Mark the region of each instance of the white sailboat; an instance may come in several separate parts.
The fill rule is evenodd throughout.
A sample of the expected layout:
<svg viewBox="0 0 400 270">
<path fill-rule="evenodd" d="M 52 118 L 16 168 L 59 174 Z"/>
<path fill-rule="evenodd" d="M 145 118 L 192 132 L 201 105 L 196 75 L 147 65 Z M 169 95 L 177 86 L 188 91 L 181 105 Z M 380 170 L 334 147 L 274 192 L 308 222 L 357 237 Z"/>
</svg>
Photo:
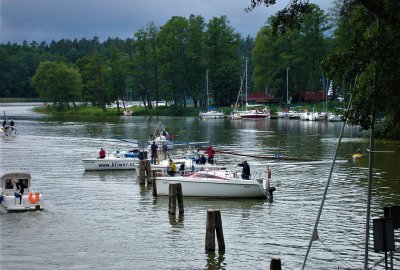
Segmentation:
<svg viewBox="0 0 400 270">
<path fill-rule="evenodd" d="M 208 79 L 208 69 L 206 72 L 206 85 L 207 103 L 207 107 L 208 111 L 206 112 L 201 112 L 199 113 L 199 117 L 203 119 L 221 119 L 225 117 L 225 113 L 214 110 L 210 110 L 209 100 L 209 96 Z"/>
<path fill-rule="evenodd" d="M 243 111 L 234 111 L 232 117 L 232 119 L 264 119 L 270 116 L 269 111 L 266 109 L 253 109 L 249 110 L 247 109 L 248 105 L 247 98 L 248 93 L 247 84 L 247 61 L 249 60 L 246 60 L 245 73 L 244 80 L 245 78 L 245 87 L 246 91 L 245 98 L 245 110 Z M 241 90 L 241 89 L 240 89 L 239 94 L 240 96 Z"/>
</svg>

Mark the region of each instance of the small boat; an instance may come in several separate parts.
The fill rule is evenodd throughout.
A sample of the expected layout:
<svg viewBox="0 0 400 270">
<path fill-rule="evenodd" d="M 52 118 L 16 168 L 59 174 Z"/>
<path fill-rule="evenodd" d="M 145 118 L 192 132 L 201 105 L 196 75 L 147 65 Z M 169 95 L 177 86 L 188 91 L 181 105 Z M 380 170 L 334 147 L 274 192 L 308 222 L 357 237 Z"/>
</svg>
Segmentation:
<svg viewBox="0 0 400 270">
<path fill-rule="evenodd" d="M 17 133 L 17 131 L 14 125 L 14 120 L 8 121 L 7 116 L 4 110 L 3 112 L 5 118 L 0 129 L 0 134 L 4 136 L 15 136 Z"/>
<path fill-rule="evenodd" d="M 85 171 L 104 170 L 133 170 L 137 167 L 140 160 L 147 158 L 147 152 L 141 152 L 136 149 L 135 150 L 119 151 L 117 150 L 112 153 L 104 158 L 86 158 L 82 159 Z"/>
<path fill-rule="evenodd" d="M 150 146 L 153 142 L 161 149 L 162 145 L 165 144 L 169 150 L 173 148 L 172 135 L 172 134 L 167 132 L 163 126 L 161 122 L 160 121 L 157 125 L 153 134 L 150 134 L 150 136 L 148 142 Z"/>
<path fill-rule="evenodd" d="M 192 197 L 205 197 L 228 198 L 264 198 L 268 197 L 270 186 L 270 182 L 266 178 L 258 177 L 253 179 L 247 180 L 240 178 L 239 172 L 233 172 L 226 170 L 206 170 L 184 175 L 174 176 L 167 176 L 157 177 L 156 181 L 157 189 L 157 195 L 162 196 L 169 196 L 169 184 L 174 183 L 181 183 L 182 187 L 182 195 Z"/>
<path fill-rule="evenodd" d="M 252 110 L 246 111 L 240 114 L 240 119 L 262 119 L 269 118 L 270 115 L 267 109 L 256 109 Z"/>
<path fill-rule="evenodd" d="M 29 211 L 44 210 L 44 205 L 43 196 L 41 193 L 32 191 L 31 188 L 31 176 L 29 172 L 25 171 L 21 171 L 11 171 L 6 173 L 1 176 L 0 181 L 0 212 L 6 213 L 11 212 L 20 212 Z M 24 192 L 17 192 L 17 187 Z"/>
<path fill-rule="evenodd" d="M 328 116 L 328 121 L 332 122 L 339 121 L 344 121 L 343 116 L 344 115 L 339 114 L 329 113 Z"/>
<path fill-rule="evenodd" d="M 208 87 L 208 71 L 207 69 L 206 76 L 206 85 L 207 105 L 208 111 L 199 113 L 199 117 L 203 119 L 220 119 L 225 118 L 225 114 L 222 112 L 217 111 L 213 110 L 210 109 L 210 99 L 209 97 L 210 95 Z"/>
<path fill-rule="evenodd" d="M 216 111 L 214 110 L 210 110 L 206 112 L 201 112 L 199 113 L 199 117 L 203 119 L 221 119 L 225 118 L 225 114 L 222 112 Z"/>
<path fill-rule="evenodd" d="M 133 114 L 133 112 L 129 110 L 124 110 L 123 114 L 125 115 L 123 116 L 132 116 Z"/>
</svg>

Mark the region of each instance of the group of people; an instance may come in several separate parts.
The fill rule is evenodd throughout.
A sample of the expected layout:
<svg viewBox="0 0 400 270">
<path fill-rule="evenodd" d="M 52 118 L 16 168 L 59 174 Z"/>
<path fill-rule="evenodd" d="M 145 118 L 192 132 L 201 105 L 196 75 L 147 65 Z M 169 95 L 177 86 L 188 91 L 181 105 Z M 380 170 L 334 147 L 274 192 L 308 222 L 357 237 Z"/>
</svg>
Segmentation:
<svg viewBox="0 0 400 270">
<path fill-rule="evenodd" d="M 243 167 L 241 175 L 242 179 L 250 179 L 250 167 L 246 160 L 241 163 L 237 165 Z M 158 147 L 154 140 L 150 147 L 151 155 L 151 164 L 157 164 L 158 152 Z M 216 152 L 212 146 L 208 146 L 205 153 L 208 155 L 208 160 L 207 160 L 209 164 L 214 164 L 214 156 Z M 196 164 L 206 164 L 206 157 L 202 154 L 199 153 L 199 148 L 195 155 L 195 160 Z M 176 165 L 170 157 L 167 172 L 170 175 L 174 175 L 176 172 Z M 162 146 L 162 150 L 165 160 L 167 157 L 167 146 L 163 141 Z M 101 148 L 99 152 L 99 158 L 106 158 L 106 153 L 104 149 L 105 148 Z M 181 163 L 180 167 L 178 172 L 183 174 L 185 171 L 185 163 Z"/>
<path fill-rule="evenodd" d="M 214 157 L 216 152 L 214 148 L 211 146 L 210 146 L 206 148 L 205 154 L 207 154 L 208 156 L 208 158 L 205 157 L 204 154 L 201 154 L 200 156 L 200 150 L 198 147 L 196 154 L 195 152 L 194 157 L 196 164 L 206 164 L 207 161 L 210 164 L 214 164 Z"/>
</svg>

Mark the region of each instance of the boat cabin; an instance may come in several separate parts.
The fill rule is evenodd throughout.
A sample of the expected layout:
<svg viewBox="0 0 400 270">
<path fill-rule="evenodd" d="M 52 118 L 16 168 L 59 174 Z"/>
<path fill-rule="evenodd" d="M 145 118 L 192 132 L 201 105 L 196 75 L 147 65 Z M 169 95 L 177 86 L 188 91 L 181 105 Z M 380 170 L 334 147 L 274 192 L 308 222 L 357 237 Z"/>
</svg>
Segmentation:
<svg viewBox="0 0 400 270">
<path fill-rule="evenodd" d="M 7 196 L 8 195 L 10 195 L 14 193 L 15 185 L 18 183 L 22 185 L 24 189 L 28 192 L 30 191 L 31 181 L 31 176 L 29 173 L 25 172 L 10 172 L 2 175 L 0 179 L 0 188 L 3 194 Z"/>
</svg>

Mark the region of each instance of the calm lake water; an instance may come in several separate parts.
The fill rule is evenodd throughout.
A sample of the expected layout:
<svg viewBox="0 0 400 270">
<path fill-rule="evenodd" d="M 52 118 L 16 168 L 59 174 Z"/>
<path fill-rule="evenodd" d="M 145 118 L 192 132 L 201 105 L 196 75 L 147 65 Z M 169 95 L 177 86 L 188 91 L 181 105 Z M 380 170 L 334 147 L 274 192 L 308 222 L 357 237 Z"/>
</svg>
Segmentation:
<svg viewBox="0 0 400 270">
<path fill-rule="evenodd" d="M 8 168 L 28 168 L 32 175 L 34 187 L 45 194 L 46 210 L 39 212 L 0 214 L 1 249 L 0 253 L 1 269 L 268 269 L 272 257 L 281 258 L 283 269 L 301 269 L 331 165 L 306 165 L 272 167 L 272 179 L 276 189 L 273 203 L 261 200 L 184 199 L 185 213 L 183 217 L 169 217 L 167 198 L 153 198 L 151 188 L 139 186 L 134 171 L 85 172 L 81 160 L 83 156 L 95 156 L 102 145 L 109 151 L 130 146 L 118 139 L 146 139 L 160 121 L 179 141 L 208 141 L 218 149 L 253 155 L 275 155 L 321 159 L 333 158 L 342 123 L 308 122 L 297 120 L 272 119 L 258 121 L 202 120 L 196 118 L 154 117 L 64 118 L 41 115 L 31 111 L 33 104 L 0 104 L 0 109 L 16 122 L 18 136 L 10 138 L 0 137 L 0 168 L 3 172 Z M 353 162 L 351 155 L 359 146 L 365 154 L 369 145 L 369 133 L 360 131 L 355 127 L 347 127 L 337 158 L 349 163 L 336 165 L 318 229 L 320 240 L 313 242 L 305 269 L 363 269 L 368 168 L 368 157 Z M 379 153 L 375 154 L 371 207 L 372 217 L 383 216 L 383 206 L 400 205 L 400 148 L 394 144 L 376 141 L 376 150 L 395 150 L 395 154 Z M 225 253 L 205 253 L 204 246 L 207 209 L 221 209 L 226 249 Z M 246 158 L 255 174 L 266 160 L 230 155 L 218 155 L 219 162 L 234 165 Z M 371 221 L 370 266 L 383 257 L 383 253 L 373 253 L 372 222 Z M 394 256 L 394 269 L 400 269 L 400 254 Z M 183 147 L 172 150 L 172 154 L 182 154 L 187 150 Z M 374 269 L 385 269 L 383 262 Z M 397 230 L 395 238 L 399 239 L 400 234 Z"/>
</svg>

